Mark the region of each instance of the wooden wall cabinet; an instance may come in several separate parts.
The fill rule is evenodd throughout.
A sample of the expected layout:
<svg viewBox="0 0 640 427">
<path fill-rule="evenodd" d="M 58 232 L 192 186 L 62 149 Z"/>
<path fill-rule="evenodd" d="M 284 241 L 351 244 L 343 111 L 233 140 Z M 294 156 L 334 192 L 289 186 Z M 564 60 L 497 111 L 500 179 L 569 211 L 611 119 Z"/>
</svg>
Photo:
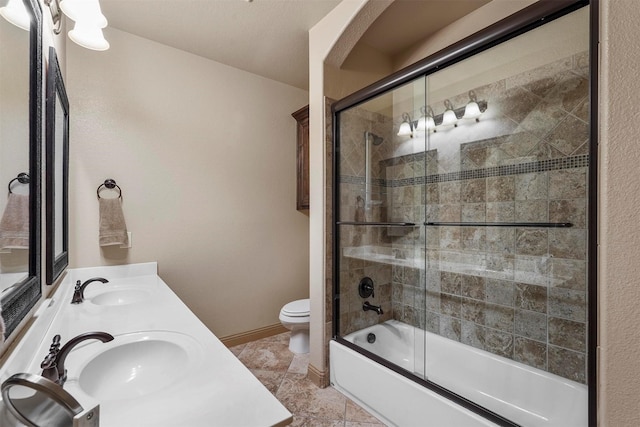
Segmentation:
<svg viewBox="0 0 640 427">
<path fill-rule="evenodd" d="M 308 105 L 291 114 L 297 122 L 297 206 L 297 210 L 309 210 L 309 107 Z"/>
</svg>

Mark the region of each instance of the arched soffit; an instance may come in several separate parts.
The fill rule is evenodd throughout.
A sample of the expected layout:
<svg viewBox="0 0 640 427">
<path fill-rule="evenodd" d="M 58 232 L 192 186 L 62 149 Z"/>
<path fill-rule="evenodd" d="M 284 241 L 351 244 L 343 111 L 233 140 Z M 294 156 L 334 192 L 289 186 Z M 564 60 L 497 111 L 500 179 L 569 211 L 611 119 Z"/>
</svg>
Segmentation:
<svg viewBox="0 0 640 427">
<path fill-rule="evenodd" d="M 356 44 L 365 32 L 382 13 L 392 4 L 394 0 L 368 0 L 353 18 L 336 41 L 325 59 L 325 63 L 334 67 L 340 68 Z"/>
</svg>

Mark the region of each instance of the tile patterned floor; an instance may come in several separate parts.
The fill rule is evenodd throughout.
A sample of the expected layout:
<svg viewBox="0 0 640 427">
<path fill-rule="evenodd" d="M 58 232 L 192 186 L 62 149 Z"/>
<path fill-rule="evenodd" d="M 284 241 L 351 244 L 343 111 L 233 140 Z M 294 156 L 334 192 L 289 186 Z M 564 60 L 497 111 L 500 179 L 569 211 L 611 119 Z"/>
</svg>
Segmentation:
<svg viewBox="0 0 640 427">
<path fill-rule="evenodd" d="M 308 355 L 297 355 L 288 350 L 289 333 L 285 333 L 233 347 L 230 349 L 239 359 L 276 397 L 293 415 L 293 427 L 384 427 L 385 425 L 362 408 L 333 388 L 320 389 L 307 379 Z"/>
</svg>

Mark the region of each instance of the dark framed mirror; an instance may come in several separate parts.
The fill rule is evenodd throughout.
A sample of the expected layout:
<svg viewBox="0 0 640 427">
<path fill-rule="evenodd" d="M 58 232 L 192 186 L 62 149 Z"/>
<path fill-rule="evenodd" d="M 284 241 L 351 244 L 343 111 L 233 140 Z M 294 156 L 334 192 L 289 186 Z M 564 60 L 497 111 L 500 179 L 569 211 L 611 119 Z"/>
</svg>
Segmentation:
<svg viewBox="0 0 640 427">
<path fill-rule="evenodd" d="M 53 284 L 68 265 L 68 183 L 69 161 L 69 104 L 55 49 L 50 46 L 47 82 L 46 121 L 46 265 L 46 284 Z"/>
<path fill-rule="evenodd" d="M 1 199 L 2 219 L 0 225 L 0 277 L 10 277 L 0 296 L 2 319 L 4 323 L 4 337 L 9 337 L 42 295 L 41 282 L 41 198 L 42 82 L 42 10 L 38 0 L 22 0 L 27 14 L 22 22 L 12 22 L 10 13 L 1 13 L 4 19 L 0 18 L 0 54 L 2 58 L 0 62 L 0 121 L 0 148 L 2 155 L 0 165 L 0 175 L 9 182 L 7 196 Z M 22 199 L 19 207 L 9 205 L 10 200 Z M 6 160 L 21 153 L 25 160 Z M 20 198 L 11 195 L 22 195 Z"/>
</svg>

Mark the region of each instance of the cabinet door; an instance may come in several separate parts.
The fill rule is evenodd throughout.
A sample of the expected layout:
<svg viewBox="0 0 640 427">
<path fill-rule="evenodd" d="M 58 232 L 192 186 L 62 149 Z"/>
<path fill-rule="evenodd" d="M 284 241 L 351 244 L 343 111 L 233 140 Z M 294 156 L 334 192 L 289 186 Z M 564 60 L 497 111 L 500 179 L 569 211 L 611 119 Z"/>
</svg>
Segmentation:
<svg viewBox="0 0 640 427">
<path fill-rule="evenodd" d="M 291 114 L 297 120 L 297 210 L 309 210 L 309 107 L 308 105 Z"/>
</svg>

